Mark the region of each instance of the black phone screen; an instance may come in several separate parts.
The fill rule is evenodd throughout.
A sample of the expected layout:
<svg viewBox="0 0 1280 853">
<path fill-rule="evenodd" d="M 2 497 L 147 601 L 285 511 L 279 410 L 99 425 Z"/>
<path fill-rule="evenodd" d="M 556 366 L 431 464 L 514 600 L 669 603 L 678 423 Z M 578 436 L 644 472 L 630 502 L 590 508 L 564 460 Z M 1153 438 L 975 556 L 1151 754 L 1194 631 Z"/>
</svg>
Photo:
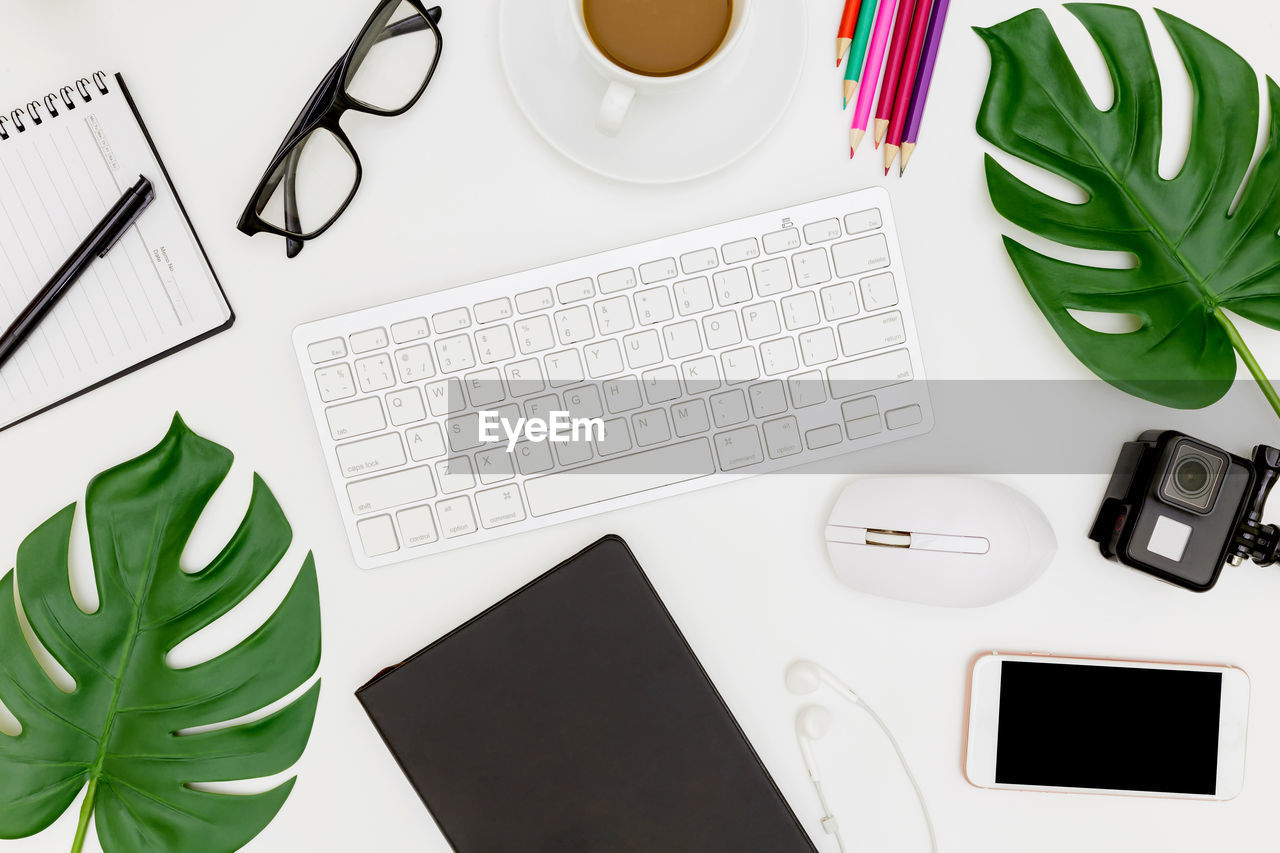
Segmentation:
<svg viewBox="0 0 1280 853">
<path fill-rule="evenodd" d="M 1222 674 L 1215 672 L 1073 664 L 1002 661 L 995 782 L 1003 784 L 1209 795 L 1216 794 Z"/>
</svg>

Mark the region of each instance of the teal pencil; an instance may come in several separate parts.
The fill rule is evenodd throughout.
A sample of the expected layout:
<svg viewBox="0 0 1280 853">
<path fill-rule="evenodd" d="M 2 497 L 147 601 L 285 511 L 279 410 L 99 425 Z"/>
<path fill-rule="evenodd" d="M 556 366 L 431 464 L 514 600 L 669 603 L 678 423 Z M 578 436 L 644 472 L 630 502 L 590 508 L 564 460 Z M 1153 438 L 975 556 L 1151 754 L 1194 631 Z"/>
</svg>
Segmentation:
<svg viewBox="0 0 1280 853">
<path fill-rule="evenodd" d="M 864 0 L 859 10 L 850 51 L 847 57 L 844 84 L 844 105 L 846 109 L 849 103 L 853 101 L 861 78 L 869 40 L 878 0 Z"/>
</svg>

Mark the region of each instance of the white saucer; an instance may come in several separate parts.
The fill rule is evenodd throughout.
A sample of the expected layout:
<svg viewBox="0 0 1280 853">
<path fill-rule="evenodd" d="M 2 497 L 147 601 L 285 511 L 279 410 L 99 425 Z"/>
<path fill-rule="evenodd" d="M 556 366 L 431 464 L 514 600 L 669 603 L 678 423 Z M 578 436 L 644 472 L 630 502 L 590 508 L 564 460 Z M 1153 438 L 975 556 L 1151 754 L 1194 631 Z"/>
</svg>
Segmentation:
<svg viewBox="0 0 1280 853">
<path fill-rule="evenodd" d="M 558 151 L 584 168 L 620 180 L 641 183 L 667 183 L 694 179 L 726 167 L 755 147 L 780 120 L 794 93 L 803 68 L 807 37 L 804 4 L 785 0 L 755 0 L 740 43 L 717 66 L 681 90 L 660 94 L 638 93 L 619 135 L 611 138 L 596 130 L 595 117 L 608 83 L 586 60 L 574 32 L 565 0 L 503 0 L 499 14 L 499 51 L 508 85 L 529 122 Z"/>
</svg>

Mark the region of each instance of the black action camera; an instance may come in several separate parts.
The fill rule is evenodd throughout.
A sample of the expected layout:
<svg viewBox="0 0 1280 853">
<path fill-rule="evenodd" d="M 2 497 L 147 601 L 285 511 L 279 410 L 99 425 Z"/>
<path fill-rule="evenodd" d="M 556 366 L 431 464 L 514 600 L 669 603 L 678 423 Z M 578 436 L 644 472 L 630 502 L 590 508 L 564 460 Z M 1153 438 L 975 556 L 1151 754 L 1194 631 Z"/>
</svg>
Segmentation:
<svg viewBox="0 0 1280 853">
<path fill-rule="evenodd" d="M 1149 431 L 1124 445 L 1089 537 L 1099 543 L 1102 555 L 1198 593 L 1213 587 L 1226 561 L 1236 565 L 1248 558 L 1261 565 L 1275 564 L 1280 553 L 1280 528 L 1260 522 L 1268 494 L 1280 473 L 1280 450 L 1262 444 L 1255 447 L 1251 461 L 1181 433 L 1170 431 Z"/>
</svg>

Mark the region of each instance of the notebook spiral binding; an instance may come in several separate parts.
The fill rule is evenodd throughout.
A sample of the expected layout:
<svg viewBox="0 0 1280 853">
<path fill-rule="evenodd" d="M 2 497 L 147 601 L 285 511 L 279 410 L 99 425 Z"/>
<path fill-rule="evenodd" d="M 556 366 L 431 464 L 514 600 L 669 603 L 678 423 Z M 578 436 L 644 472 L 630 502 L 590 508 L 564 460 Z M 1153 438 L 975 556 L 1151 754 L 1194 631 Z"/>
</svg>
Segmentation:
<svg viewBox="0 0 1280 853">
<path fill-rule="evenodd" d="M 14 135 L 24 133 L 31 127 L 42 125 L 46 120 L 56 118 L 64 111 L 76 110 L 78 100 L 86 104 L 92 101 L 94 94 L 105 95 L 109 93 L 107 75 L 101 71 L 96 71 L 89 77 L 81 77 L 72 84 L 63 86 L 55 93 L 50 93 L 39 99 L 29 101 L 25 105 L 17 107 L 5 114 L 0 114 L 0 142 L 8 140 Z"/>
</svg>

